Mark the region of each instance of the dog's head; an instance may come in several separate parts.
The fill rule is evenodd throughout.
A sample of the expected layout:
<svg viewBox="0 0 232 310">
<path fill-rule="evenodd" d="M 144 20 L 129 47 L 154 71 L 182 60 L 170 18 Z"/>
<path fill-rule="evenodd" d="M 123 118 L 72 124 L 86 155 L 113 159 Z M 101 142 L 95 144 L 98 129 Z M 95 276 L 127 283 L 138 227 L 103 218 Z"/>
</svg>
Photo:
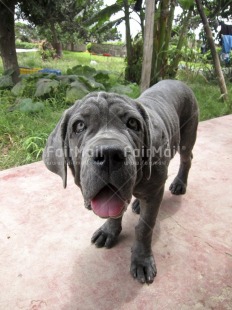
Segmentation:
<svg viewBox="0 0 232 310">
<path fill-rule="evenodd" d="M 62 177 L 64 186 L 66 188 L 67 172 L 67 165 L 69 166 L 73 174 L 76 184 L 81 188 L 86 206 L 92 208 L 95 213 L 101 217 L 105 218 L 109 217 L 116 218 L 121 216 L 131 199 L 134 186 L 144 178 L 150 178 L 150 161 L 149 156 L 150 142 L 149 119 L 145 109 L 138 103 L 130 98 L 110 93 L 100 92 L 89 94 L 83 99 L 76 102 L 72 107 L 65 111 L 62 117 L 54 130 L 49 137 L 47 143 L 43 156 L 44 161 L 48 169 Z"/>
</svg>

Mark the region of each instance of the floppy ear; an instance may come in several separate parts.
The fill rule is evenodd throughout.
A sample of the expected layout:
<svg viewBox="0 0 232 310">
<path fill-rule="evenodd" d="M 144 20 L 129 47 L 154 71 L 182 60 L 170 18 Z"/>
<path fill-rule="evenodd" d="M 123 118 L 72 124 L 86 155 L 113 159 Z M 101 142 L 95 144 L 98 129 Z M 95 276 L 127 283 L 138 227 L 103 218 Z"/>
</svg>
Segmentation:
<svg viewBox="0 0 232 310">
<path fill-rule="evenodd" d="M 70 112 L 71 108 L 66 110 L 62 116 L 60 120 L 48 138 L 43 154 L 43 160 L 47 168 L 51 171 L 59 175 L 63 180 L 63 185 L 66 189 L 67 181 L 67 166 L 68 146 L 66 136 L 68 122 L 70 117 Z"/>
<path fill-rule="evenodd" d="M 144 142 L 143 149 L 144 147 L 143 166 L 143 172 L 145 177 L 149 180 L 151 176 L 152 162 L 152 151 L 151 138 L 150 121 L 149 116 L 144 106 L 141 105 L 143 104 L 137 103 L 137 107 L 144 120 Z"/>
</svg>

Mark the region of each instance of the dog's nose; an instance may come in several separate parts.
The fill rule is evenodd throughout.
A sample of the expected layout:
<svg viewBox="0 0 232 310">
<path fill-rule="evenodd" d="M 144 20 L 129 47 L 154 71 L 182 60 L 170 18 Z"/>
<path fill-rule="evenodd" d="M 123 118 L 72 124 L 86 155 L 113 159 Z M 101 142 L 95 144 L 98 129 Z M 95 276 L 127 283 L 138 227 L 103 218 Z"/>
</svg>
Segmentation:
<svg viewBox="0 0 232 310">
<path fill-rule="evenodd" d="M 95 147 L 94 151 L 93 152 L 92 156 L 94 164 L 99 166 L 100 167 L 105 168 L 109 168 L 111 171 L 119 169 L 124 163 L 126 158 L 125 157 L 124 151 L 123 149 L 119 147 L 106 145 L 106 146 L 102 145 L 98 147 Z"/>
</svg>

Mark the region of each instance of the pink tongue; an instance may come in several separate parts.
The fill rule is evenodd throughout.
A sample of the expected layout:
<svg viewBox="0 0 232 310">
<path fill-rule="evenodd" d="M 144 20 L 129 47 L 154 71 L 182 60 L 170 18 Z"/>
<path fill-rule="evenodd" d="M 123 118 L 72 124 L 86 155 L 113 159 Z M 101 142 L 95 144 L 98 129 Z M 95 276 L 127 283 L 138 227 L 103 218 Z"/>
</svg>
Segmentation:
<svg viewBox="0 0 232 310">
<path fill-rule="evenodd" d="M 91 207 L 95 214 L 103 218 L 113 217 L 117 217 L 120 216 L 123 210 L 125 205 L 123 200 L 114 191 L 108 187 L 104 187 L 96 196 L 91 202 Z"/>
</svg>

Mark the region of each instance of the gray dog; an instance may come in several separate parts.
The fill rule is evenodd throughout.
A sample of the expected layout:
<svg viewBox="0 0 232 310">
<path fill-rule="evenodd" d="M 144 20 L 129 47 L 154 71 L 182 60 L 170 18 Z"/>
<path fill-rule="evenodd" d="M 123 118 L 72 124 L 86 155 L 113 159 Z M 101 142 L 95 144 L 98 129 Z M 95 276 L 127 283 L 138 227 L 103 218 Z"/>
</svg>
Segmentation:
<svg viewBox="0 0 232 310">
<path fill-rule="evenodd" d="M 135 229 L 135 241 L 132 248 L 131 269 L 132 276 L 142 283 L 152 283 L 156 274 L 156 267 L 151 248 L 152 234 L 159 208 L 162 200 L 169 162 L 178 150 L 180 154 L 180 163 L 179 172 L 170 187 L 171 194 L 177 195 L 186 193 L 187 180 L 192 158 L 192 150 L 195 142 L 198 123 L 198 110 L 196 100 L 192 91 L 182 82 L 170 80 L 165 80 L 146 90 L 138 99 L 133 100 L 125 96 L 103 92 L 92 93 L 77 102 L 65 112 L 48 139 L 43 158 L 48 169 L 62 177 L 64 186 L 66 188 L 67 170 L 67 164 L 71 170 L 75 180 L 75 184 L 79 186 L 82 192 L 86 207 L 102 218 L 107 218 L 106 222 L 93 234 L 92 241 L 97 247 L 105 247 L 109 248 L 114 245 L 117 238 L 121 231 L 121 223 L 123 214 L 133 195 L 137 198 L 132 205 L 133 212 L 140 213 L 139 221 Z"/>
</svg>

